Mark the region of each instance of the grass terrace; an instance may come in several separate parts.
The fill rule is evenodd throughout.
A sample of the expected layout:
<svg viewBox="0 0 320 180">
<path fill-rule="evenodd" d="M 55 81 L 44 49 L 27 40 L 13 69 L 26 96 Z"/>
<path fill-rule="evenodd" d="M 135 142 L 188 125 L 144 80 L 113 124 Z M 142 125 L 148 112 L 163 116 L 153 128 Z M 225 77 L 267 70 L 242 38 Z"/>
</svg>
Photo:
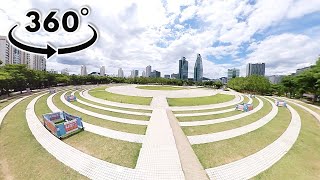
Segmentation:
<svg viewBox="0 0 320 180">
<path fill-rule="evenodd" d="M 186 135 L 196 135 L 212 133 L 219 132 L 236 128 L 247 125 L 254 122 L 267 115 L 272 109 L 272 105 L 266 100 L 261 98 L 264 103 L 264 107 L 260 110 L 248 116 L 235 120 L 227 122 L 219 123 L 215 124 L 198 126 L 182 127 L 182 129 Z M 257 101 L 255 98 L 253 102 Z"/>
<path fill-rule="evenodd" d="M 141 148 L 141 144 L 123 141 L 105 137 L 92 133 L 86 131 L 82 131 L 78 133 L 67 138 L 63 139 L 64 142 L 86 153 L 102 160 L 123 166 L 134 168 Z M 46 100 L 49 95 L 45 95 L 39 99 L 35 106 L 35 110 L 37 115 L 39 119 L 42 119 L 42 114 L 50 113 L 51 112 L 49 108 L 46 103 Z"/>
<path fill-rule="evenodd" d="M 131 104 L 144 105 L 150 105 L 151 101 L 152 101 L 152 97 L 148 97 L 130 96 L 117 94 L 105 91 L 97 90 L 98 89 L 93 89 L 89 91 L 89 94 L 97 98 L 115 102 Z"/>
<path fill-rule="evenodd" d="M 114 106 L 107 105 L 99 103 L 85 99 L 80 96 L 79 92 L 76 92 L 75 95 L 77 98 L 78 99 L 79 99 L 85 102 L 96 105 L 108 108 L 115 109 L 130 111 L 137 112 L 152 113 L 152 110 L 136 109 L 126 108 Z"/>
<path fill-rule="evenodd" d="M 291 120 L 291 114 L 287 108 L 279 108 L 279 111 L 276 117 L 264 126 L 252 132 L 233 138 L 221 141 L 210 143 L 196 145 L 192 145 L 193 148 L 200 161 L 205 169 L 218 166 L 232 162 L 243 158 L 255 153 L 259 151 L 273 142 L 280 137 L 287 128 Z"/>
<path fill-rule="evenodd" d="M 0 135 L 0 158 L 1 156 L 0 165 L 0 179 L 35 179 L 36 176 L 39 179 L 61 179 L 61 175 L 70 179 L 88 179 L 60 162 L 47 152 L 37 141 L 32 134 L 28 127 L 25 115 L 26 107 L 31 100 L 38 95 L 34 95 L 24 100 L 11 109 L 6 116 L 1 126 Z M 51 168 L 43 168 L 49 164 Z"/>
<path fill-rule="evenodd" d="M 107 128 L 115 130 L 120 131 L 138 134 L 145 134 L 147 126 L 142 125 L 138 125 L 128 124 L 116 122 L 111 121 L 98 118 L 88 115 L 85 114 L 75 110 L 69 107 L 62 102 L 61 103 L 60 97 L 62 93 L 62 92 L 58 93 L 53 97 L 53 102 L 58 108 L 67 112 L 74 115 L 82 117 L 83 121 L 87 122 L 88 123 Z"/>
<path fill-rule="evenodd" d="M 187 88 L 172 86 L 166 86 L 162 85 L 164 86 L 137 86 L 136 88 L 140 89 L 151 90 L 182 90 Z"/>
<path fill-rule="evenodd" d="M 190 106 L 205 105 L 221 103 L 233 100 L 235 97 L 234 95 L 218 94 L 211 96 L 198 97 L 188 98 L 167 98 L 167 99 L 169 106 Z"/>
<path fill-rule="evenodd" d="M 235 108 L 236 105 L 234 105 L 230 106 L 224 107 L 212 109 L 195 110 L 181 111 L 173 111 L 174 114 L 188 114 L 197 113 L 210 112 L 214 112 L 228 109 Z M 249 102 L 249 98 L 246 96 L 244 96 L 244 100 L 240 103 L 244 102 L 242 103 L 247 103 Z"/>
</svg>

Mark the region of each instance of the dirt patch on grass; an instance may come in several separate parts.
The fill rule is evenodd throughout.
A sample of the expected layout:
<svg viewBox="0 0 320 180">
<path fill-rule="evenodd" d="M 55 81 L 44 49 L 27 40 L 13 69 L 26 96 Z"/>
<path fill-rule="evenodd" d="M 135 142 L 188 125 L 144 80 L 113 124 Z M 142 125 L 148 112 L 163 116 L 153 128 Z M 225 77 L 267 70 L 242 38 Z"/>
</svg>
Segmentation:
<svg viewBox="0 0 320 180">
<path fill-rule="evenodd" d="M 1 159 L 0 162 L 0 167 L 1 173 L 2 175 L 0 177 L 3 178 L 5 179 L 3 180 L 12 180 L 14 179 L 11 173 L 10 172 L 9 166 L 6 159 Z M 2 176 L 4 177 L 1 177 Z"/>
</svg>

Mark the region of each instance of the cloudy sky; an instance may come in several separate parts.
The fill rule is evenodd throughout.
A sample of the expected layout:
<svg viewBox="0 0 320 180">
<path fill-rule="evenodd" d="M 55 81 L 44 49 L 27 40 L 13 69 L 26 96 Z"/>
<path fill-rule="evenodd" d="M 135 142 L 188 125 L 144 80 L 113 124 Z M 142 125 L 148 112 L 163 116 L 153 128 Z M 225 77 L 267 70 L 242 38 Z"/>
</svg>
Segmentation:
<svg viewBox="0 0 320 180">
<path fill-rule="evenodd" d="M 59 71 L 67 67 L 71 73 L 80 74 L 80 65 L 85 64 L 89 72 L 98 71 L 101 65 L 106 66 L 107 74 L 117 74 L 117 69 L 121 67 L 125 70 L 125 75 L 129 75 L 131 69 L 137 69 L 141 72 L 148 65 L 164 74 L 178 73 L 178 60 L 184 55 L 189 62 L 189 76 L 193 77 L 193 69 L 197 53 L 200 53 L 203 59 L 205 77 L 216 78 L 227 75 L 227 68 L 240 68 L 240 74 L 245 76 L 245 67 L 247 63 L 266 62 L 266 75 L 293 73 L 296 69 L 314 64 L 320 52 L 320 0 L 138 0 L 134 1 L 120 0 L 115 1 L 107 0 L 103 1 L 81 0 L 60 1 L 54 0 L 1 0 L 0 13 L 0 35 L 6 35 L 11 27 L 16 23 L 21 23 L 15 34 L 21 41 L 39 46 L 45 46 L 47 42 L 57 48 L 83 42 L 91 38 L 92 33 L 87 24 L 93 24 L 99 30 L 99 39 L 93 46 L 83 51 L 67 55 L 55 55 L 47 61 L 47 69 L 54 69 Z M 57 17 L 61 18 L 64 11 L 72 9 L 79 12 L 82 6 L 90 6 L 91 12 L 87 17 L 81 17 L 81 26 L 75 33 L 69 33 L 60 28 L 56 33 L 48 33 L 42 30 L 36 33 L 27 32 L 24 27 L 31 20 L 24 15 L 31 9 L 35 9 L 41 12 L 43 20 L 52 8 L 59 10 Z"/>
</svg>

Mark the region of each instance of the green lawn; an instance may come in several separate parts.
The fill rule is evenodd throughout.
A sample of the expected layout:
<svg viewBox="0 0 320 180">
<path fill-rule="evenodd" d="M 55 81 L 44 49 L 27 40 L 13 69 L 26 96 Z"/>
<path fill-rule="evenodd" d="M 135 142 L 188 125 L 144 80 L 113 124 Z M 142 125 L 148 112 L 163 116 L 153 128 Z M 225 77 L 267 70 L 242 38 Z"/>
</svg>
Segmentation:
<svg viewBox="0 0 320 180">
<path fill-rule="evenodd" d="M 88 106 L 75 101 L 76 102 L 70 102 L 73 104 L 84 109 L 101 114 L 102 114 L 115 117 L 130 119 L 139 120 L 149 121 L 150 120 L 150 116 L 139 115 L 135 115 L 122 113 L 115 112 L 104 110 L 99 109 Z"/>
<path fill-rule="evenodd" d="M 86 153 L 103 160 L 116 164 L 127 167 L 134 168 L 141 148 L 141 144 L 128 142 L 114 139 L 105 137 L 92 133 L 85 131 L 81 132 L 62 140 L 66 143 Z M 44 114 L 51 112 L 46 103 L 46 100 L 48 96 L 44 96 L 39 99 L 35 106 L 36 108 L 35 110 L 38 117 L 40 117 Z"/>
<path fill-rule="evenodd" d="M 150 105 L 151 101 L 152 101 L 152 97 L 148 97 L 130 96 L 117 94 L 105 91 L 99 91 L 94 89 L 89 91 L 89 94 L 97 98 L 98 98 L 106 100 L 111 101 L 122 103 L 132 104 L 145 105 Z"/>
<path fill-rule="evenodd" d="M 182 127 L 182 129 L 186 135 L 195 135 L 212 133 L 224 131 L 231 129 L 237 128 L 254 122 L 267 115 L 272 109 L 272 107 L 270 103 L 266 100 L 262 99 L 264 103 L 264 107 L 260 110 L 248 116 L 232 121 L 215 124 L 209 125 L 198 126 Z M 254 101 L 258 101 L 255 98 Z"/>
<path fill-rule="evenodd" d="M 316 180 L 320 179 L 320 130 L 320 124 L 317 119 L 312 116 L 311 114 L 299 107 L 289 103 L 299 114 L 301 118 L 302 124 L 301 130 L 298 138 L 296 142 L 293 146 L 291 150 L 278 162 L 270 168 L 265 171 L 254 178 L 255 179 L 301 179 Z"/>
<path fill-rule="evenodd" d="M 181 117 L 177 117 L 178 120 L 182 122 L 193 121 L 197 121 L 208 120 L 222 118 L 231 116 L 239 114 L 244 113 L 244 112 L 236 110 L 233 111 L 224 113 L 208 115 L 196 116 L 189 116 Z M 254 99 L 253 100 L 253 106 L 256 107 L 259 103 L 259 102 L 256 98 Z"/>
<path fill-rule="evenodd" d="M 291 120 L 291 114 L 287 108 L 279 108 L 279 112 L 274 119 L 264 126 L 252 132 L 233 138 L 221 141 L 210 143 L 195 145 L 192 146 L 194 150 L 200 161 L 205 169 L 218 166 L 232 162 L 243 158 L 255 153 L 259 151 L 273 142 L 280 137 L 282 133 L 286 130 Z"/>
<path fill-rule="evenodd" d="M 152 110 L 136 109 L 126 108 L 114 106 L 107 105 L 99 103 L 92 101 L 82 98 L 79 94 L 79 92 L 76 92 L 75 95 L 77 98 L 85 102 L 96 105 L 109 108 L 113 109 L 117 109 L 129 111 L 137 112 L 152 113 Z"/>
<path fill-rule="evenodd" d="M 235 108 L 236 105 L 232 105 L 232 106 L 223 107 L 219 108 L 211 109 L 193 110 L 183 111 L 173 111 L 174 114 L 187 114 L 191 113 L 189 114 L 195 113 L 210 112 L 212 112 L 224 110 L 232 108 Z M 244 100 L 241 102 L 246 103 L 250 100 L 249 99 L 247 96 L 244 96 Z"/>
<path fill-rule="evenodd" d="M 233 100 L 235 97 L 234 95 L 218 94 L 211 96 L 198 97 L 188 98 L 167 98 L 167 99 L 169 106 L 190 106 L 205 105 L 221 103 Z"/>
<path fill-rule="evenodd" d="M 58 93 L 53 97 L 53 101 L 56 106 L 60 109 L 65 111 L 69 113 L 80 117 L 86 122 L 99 126 L 115 130 L 120 131 L 138 134 L 145 134 L 147 126 L 143 125 L 138 125 L 128 124 L 116 122 L 111 121 L 98 118 L 91 116 L 85 114 L 75 110 L 67 106 L 59 100 L 62 93 L 61 91 L 60 93 Z"/>
<path fill-rule="evenodd" d="M 26 106 L 36 95 L 31 98 L 28 98 L 16 105 L 6 116 L 1 126 L 0 133 L 0 179 L 61 179 L 61 177 L 68 177 L 68 179 L 88 179 L 57 160 L 44 149 L 36 140 L 30 131 L 26 121 L 25 114 Z M 44 168 L 48 166 L 49 164 L 50 168 Z"/>
<path fill-rule="evenodd" d="M 181 90 L 186 89 L 182 87 L 168 86 L 137 86 L 136 88 L 140 89 L 151 90 Z"/>
</svg>

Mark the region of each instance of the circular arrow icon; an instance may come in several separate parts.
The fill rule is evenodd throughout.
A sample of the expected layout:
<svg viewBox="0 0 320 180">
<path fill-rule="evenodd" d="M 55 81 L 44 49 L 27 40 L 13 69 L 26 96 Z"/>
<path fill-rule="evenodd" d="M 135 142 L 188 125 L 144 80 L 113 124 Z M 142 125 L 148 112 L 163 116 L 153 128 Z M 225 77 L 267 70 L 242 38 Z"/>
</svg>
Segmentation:
<svg viewBox="0 0 320 180">
<path fill-rule="evenodd" d="M 89 24 L 88 26 L 92 29 L 93 33 L 94 33 L 92 38 L 86 42 L 82 44 L 76 46 L 63 48 L 59 48 L 56 50 L 53 48 L 48 44 L 47 44 L 46 48 L 34 47 L 18 41 L 13 37 L 13 30 L 19 25 L 15 24 L 9 32 L 8 35 L 10 43 L 11 43 L 17 47 L 17 48 L 33 53 L 41 54 L 45 54 L 48 60 L 53 54 L 54 54 L 58 51 L 58 54 L 66 54 L 80 51 L 87 48 L 92 45 L 94 44 L 97 39 L 97 32 L 93 26 Z"/>
</svg>

